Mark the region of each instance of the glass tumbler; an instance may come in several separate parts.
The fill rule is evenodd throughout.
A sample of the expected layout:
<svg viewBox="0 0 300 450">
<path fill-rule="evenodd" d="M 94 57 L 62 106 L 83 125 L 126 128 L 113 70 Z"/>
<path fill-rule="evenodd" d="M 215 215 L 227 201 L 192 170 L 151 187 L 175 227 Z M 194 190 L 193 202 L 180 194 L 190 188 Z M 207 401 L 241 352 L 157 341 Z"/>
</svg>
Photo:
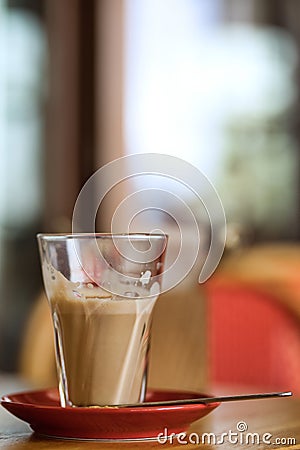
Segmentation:
<svg viewBox="0 0 300 450">
<path fill-rule="evenodd" d="M 51 234 L 39 234 L 38 239 L 41 263 L 45 289 L 50 306 L 53 320 L 60 400 L 62 407 L 77 406 L 113 405 L 140 402 L 144 401 L 147 381 L 147 370 L 151 328 L 152 311 L 160 292 L 164 258 L 167 244 L 167 236 L 159 234 Z"/>
</svg>

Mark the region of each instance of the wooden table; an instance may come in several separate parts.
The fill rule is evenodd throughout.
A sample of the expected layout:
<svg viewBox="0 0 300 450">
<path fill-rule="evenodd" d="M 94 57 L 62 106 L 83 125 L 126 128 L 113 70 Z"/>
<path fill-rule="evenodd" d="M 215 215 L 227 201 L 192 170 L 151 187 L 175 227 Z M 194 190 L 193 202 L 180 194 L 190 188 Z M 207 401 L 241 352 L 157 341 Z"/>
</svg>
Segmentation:
<svg viewBox="0 0 300 450">
<path fill-rule="evenodd" d="M 154 442 L 106 443 L 45 439 L 33 434 L 28 425 L 15 418 L 2 408 L 0 408 L 0 449 L 23 450 L 74 449 L 91 450 L 95 449 L 104 450 L 124 449 L 124 450 L 169 448 L 176 449 L 184 448 L 189 449 L 204 448 L 224 450 L 228 448 L 239 449 L 256 448 L 260 450 L 273 449 L 300 449 L 300 399 L 290 398 L 274 399 L 223 404 L 210 414 L 192 425 L 187 436 L 181 436 L 182 444 L 175 439 L 173 443 L 164 445 Z M 21 383 L 16 384 L 8 379 L 0 376 L 0 389 L 2 394 L 22 389 Z M 241 430 L 247 426 L 247 431 L 238 431 L 237 426 Z M 203 433 L 211 433 L 210 436 Z M 194 444 L 199 440 L 200 444 Z M 205 444 L 200 443 L 204 440 Z"/>
</svg>

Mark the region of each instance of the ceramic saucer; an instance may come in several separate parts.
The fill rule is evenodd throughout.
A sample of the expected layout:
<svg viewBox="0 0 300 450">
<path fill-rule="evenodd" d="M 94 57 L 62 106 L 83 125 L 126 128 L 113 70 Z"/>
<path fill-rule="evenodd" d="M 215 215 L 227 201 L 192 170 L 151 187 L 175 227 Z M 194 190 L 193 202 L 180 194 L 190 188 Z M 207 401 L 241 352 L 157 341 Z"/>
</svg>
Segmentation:
<svg viewBox="0 0 300 450">
<path fill-rule="evenodd" d="M 173 433 L 177 434 L 186 431 L 191 423 L 205 416 L 217 407 L 219 403 L 209 404 L 198 404 L 170 406 L 147 406 L 147 401 L 155 401 L 185 399 L 189 398 L 206 397 L 204 393 L 193 392 L 158 390 L 148 390 L 145 406 L 141 407 L 114 408 L 60 407 L 58 390 L 53 388 L 44 390 L 26 392 L 6 395 L 1 400 L 2 406 L 15 416 L 29 424 L 32 430 L 40 434 L 58 438 L 79 439 L 120 440 L 154 439 L 167 428 L 169 434 Z"/>
</svg>

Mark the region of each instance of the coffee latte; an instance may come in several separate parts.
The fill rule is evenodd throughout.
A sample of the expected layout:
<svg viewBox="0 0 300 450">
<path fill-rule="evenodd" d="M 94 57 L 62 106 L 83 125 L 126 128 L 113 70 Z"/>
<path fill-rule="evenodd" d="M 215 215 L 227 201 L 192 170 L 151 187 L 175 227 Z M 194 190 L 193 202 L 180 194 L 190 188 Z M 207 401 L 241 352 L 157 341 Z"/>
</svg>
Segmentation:
<svg viewBox="0 0 300 450">
<path fill-rule="evenodd" d="M 51 290 L 48 294 L 50 301 L 55 332 L 57 358 L 60 377 L 60 394 L 65 397 L 65 406 L 113 405 L 123 403 L 134 403 L 143 399 L 145 384 L 143 380 L 146 370 L 152 312 L 156 297 L 142 298 L 141 292 L 133 294 L 127 291 L 124 296 L 115 296 L 91 283 L 74 283 L 67 280 L 59 273 L 55 273 L 55 282 L 51 284 Z M 65 391 L 69 394 L 66 399 Z"/>
</svg>

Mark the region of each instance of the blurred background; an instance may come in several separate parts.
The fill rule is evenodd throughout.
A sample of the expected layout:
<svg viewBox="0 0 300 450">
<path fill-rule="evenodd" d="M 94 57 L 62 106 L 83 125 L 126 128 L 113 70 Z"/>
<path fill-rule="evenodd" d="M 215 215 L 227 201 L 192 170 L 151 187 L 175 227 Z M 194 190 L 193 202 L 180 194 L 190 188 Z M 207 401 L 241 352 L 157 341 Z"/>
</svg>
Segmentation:
<svg viewBox="0 0 300 450">
<path fill-rule="evenodd" d="M 81 187 L 94 171 L 108 162 L 126 154 L 149 152 L 166 153 L 183 158 L 205 173 L 217 189 L 225 209 L 228 225 L 227 250 L 264 242 L 288 242 L 296 245 L 300 237 L 300 136 L 299 131 L 300 95 L 300 2 L 296 0 L 140 0 L 0 0 L 0 371 L 15 371 L 18 367 L 21 341 L 30 311 L 42 287 L 35 236 L 37 232 L 70 232 L 73 206 Z M 106 213 L 99 216 L 98 231 L 108 231 L 114 202 L 111 197 L 106 203 Z M 117 191 L 115 201 L 121 200 Z"/>
</svg>

